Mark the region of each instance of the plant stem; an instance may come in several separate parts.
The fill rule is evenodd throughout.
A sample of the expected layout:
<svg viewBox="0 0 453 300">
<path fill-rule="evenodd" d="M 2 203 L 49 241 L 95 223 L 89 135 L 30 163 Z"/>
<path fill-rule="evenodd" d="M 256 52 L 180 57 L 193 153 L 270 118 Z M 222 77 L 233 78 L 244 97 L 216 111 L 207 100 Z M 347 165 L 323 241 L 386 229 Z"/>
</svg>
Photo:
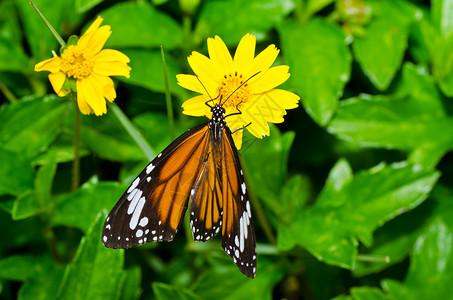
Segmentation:
<svg viewBox="0 0 453 300">
<path fill-rule="evenodd" d="M 267 238 L 271 244 L 276 244 L 276 239 L 271 226 L 264 210 L 261 204 L 257 198 L 255 194 L 251 188 L 247 188 L 248 194 L 251 204 L 253 211 Z M 243 169 L 244 177 L 246 182 L 249 182 L 247 175 L 247 171 L 241 155 L 240 156 L 241 165 Z"/>
<path fill-rule="evenodd" d="M 62 47 L 65 47 L 66 45 L 66 44 L 59 34 L 47 20 L 34 3 L 34 2 L 30 0 L 30 4 L 32 4 L 35 9 L 48 27 L 55 37 Z"/>
<path fill-rule="evenodd" d="M 356 258 L 356 261 L 367 262 L 389 263 L 390 263 L 390 257 L 388 256 L 383 256 L 367 254 L 358 254 Z"/>
<path fill-rule="evenodd" d="M 0 89 L 10 103 L 13 103 L 17 101 L 17 98 L 15 96 L 7 86 L 0 80 Z"/>
<path fill-rule="evenodd" d="M 73 95 L 76 93 L 71 93 L 71 100 L 74 104 L 75 115 L 74 132 L 74 157 L 72 165 L 72 170 L 71 177 L 72 175 L 71 184 L 71 192 L 75 192 L 78 188 L 80 184 L 80 136 L 81 118 L 81 114 L 78 110 L 77 101 Z"/>
<path fill-rule="evenodd" d="M 165 86 L 165 94 L 167 110 L 168 119 L 170 135 L 171 140 L 175 139 L 174 118 L 172 105 L 170 89 L 168 80 L 168 76 L 165 58 L 163 47 L 161 45 L 161 55 L 162 59 L 163 71 Z"/>
<path fill-rule="evenodd" d="M 156 155 L 154 151 L 146 140 L 140 132 L 117 105 L 114 101 L 110 105 L 112 111 L 116 116 L 129 134 L 137 144 L 146 156 L 150 162 Z"/>
</svg>

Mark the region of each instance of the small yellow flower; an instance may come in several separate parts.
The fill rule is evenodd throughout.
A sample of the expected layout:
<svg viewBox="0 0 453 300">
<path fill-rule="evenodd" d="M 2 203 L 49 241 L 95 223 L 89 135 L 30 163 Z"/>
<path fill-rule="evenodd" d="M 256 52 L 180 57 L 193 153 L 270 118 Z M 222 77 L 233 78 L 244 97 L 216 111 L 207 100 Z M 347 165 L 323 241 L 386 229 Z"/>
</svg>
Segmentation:
<svg viewBox="0 0 453 300">
<path fill-rule="evenodd" d="M 53 88 L 59 97 L 65 96 L 72 90 L 77 91 L 77 101 L 80 111 L 84 114 L 89 114 L 93 113 L 99 116 L 107 112 L 106 103 L 106 99 L 112 103 L 116 97 L 116 93 L 112 79 L 108 76 L 124 76 L 129 78 L 131 68 L 126 64 L 130 62 L 128 57 L 119 51 L 110 49 L 102 49 L 104 45 L 111 33 L 111 27 L 107 25 L 100 26 L 104 18 L 99 16 L 82 36 L 78 40 L 76 44 L 64 47 L 61 57 L 55 55 L 53 58 L 38 63 L 35 67 L 35 71 L 50 71 L 49 78 Z"/>
<path fill-rule="evenodd" d="M 280 51 L 272 44 L 255 57 L 256 36 L 247 33 L 241 40 L 237 48 L 233 59 L 224 43 L 220 37 L 209 38 L 207 42 L 208 46 L 209 58 L 197 52 L 193 52 L 187 59 L 196 76 L 184 74 L 177 75 L 178 84 L 185 88 L 203 94 L 185 101 L 182 106 L 184 114 L 195 116 L 203 116 L 211 117 L 210 109 L 205 103 L 215 97 L 217 104 L 221 101 L 226 111 L 225 115 L 236 114 L 226 118 L 227 123 L 232 132 L 236 147 L 240 150 L 242 142 L 242 130 L 237 130 L 244 127 L 256 137 L 261 138 L 269 134 L 268 122 L 279 123 L 284 121 L 283 117 L 288 109 L 297 108 L 300 97 L 295 94 L 284 90 L 274 89 L 290 77 L 288 66 L 283 65 L 271 67 Z M 207 103 L 212 106 L 213 102 Z"/>
</svg>

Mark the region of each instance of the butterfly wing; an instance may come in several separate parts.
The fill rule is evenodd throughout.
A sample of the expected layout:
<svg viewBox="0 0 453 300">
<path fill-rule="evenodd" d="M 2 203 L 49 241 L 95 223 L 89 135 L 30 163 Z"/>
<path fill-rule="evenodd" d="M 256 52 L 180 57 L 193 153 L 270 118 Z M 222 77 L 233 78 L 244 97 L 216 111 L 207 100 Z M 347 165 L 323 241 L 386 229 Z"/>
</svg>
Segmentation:
<svg viewBox="0 0 453 300">
<path fill-rule="evenodd" d="M 204 166 L 204 158 L 209 146 L 209 136 L 208 125 L 204 124 L 193 128 L 183 134 L 174 141 L 147 166 L 137 177 L 121 197 L 108 216 L 103 228 L 102 239 L 105 246 L 112 248 L 129 248 L 150 241 L 172 241 L 183 219 L 190 193 L 198 174 Z"/>
<path fill-rule="evenodd" d="M 252 220 L 250 204 L 242 171 L 238 154 L 232 138 L 230 129 L 225 126 L 222 142 L 222 162 L 221 166 L 222 178 L 223 212 L 222 241 L 222 246 L 226 253 L 231 257 L 242 273 L 251 278 L 255 276 L 257 263 L 255 234 Z"/>
</svg>

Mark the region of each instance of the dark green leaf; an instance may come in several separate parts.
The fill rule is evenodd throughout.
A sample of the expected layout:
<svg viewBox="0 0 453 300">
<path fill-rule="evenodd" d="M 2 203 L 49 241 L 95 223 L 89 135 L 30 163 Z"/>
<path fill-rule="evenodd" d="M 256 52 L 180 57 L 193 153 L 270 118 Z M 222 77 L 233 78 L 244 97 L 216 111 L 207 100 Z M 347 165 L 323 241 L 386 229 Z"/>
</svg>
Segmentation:
<svg viewBox="0 0 453 300">
<path fill-rule="evenodd" d="M 9 0 L 0 2 L 0 71 L 26 71 L 28 64 L 28 59 L 21 46 L 21 33 L 19 25 L 15 15 L 10 12 L 14 9 L 14 2 Z"/>
<path fill-rule="evenodd" d="M 194 292 L 204 299 L 243 299 L 247 300 L 252 299 L 272 299 L 272 287 L 281 280 L 285 272 L 284 268 L 276 264 L 272 264 L 258 256 L 259 263 L 257 271 L 257 275 L 254 279 L 246 278 L 243 274 L 238 271 L 236 266 L 227 267 L 212 269 L 199 277 L 194 287 Z"/>
<path fill-rule="evenodd" d="M 104 1 L 102 0 L 76 0 L 75 3 L 75 8 L 78 13 L 82 13 L 88 11 L 88 10 L 102 2 Z"/>
<path fill-rule="evenodd" d="M 128 79 L 119 77 L 118 79 L 127 83 L 132 84 L 149 89 L 156 92 L 165 92 L 164 73 L 163 74 L 162 60 L 160 50 L 132 49 L 128 49 L 123 52 L 132 60 L 129 64 L 131 67 L 131 77 Z M 185 95 L 185 91 L 177 84 L 175 79 L 177 74 L 180 72 L 174 59 L 167 54 L 166 57 L 166 61 L 170 91 L 178 95 Z"/>
<path fill-rule="evenodd" d="M 106 48 L 127 47 L 158 47 L 163 46 L 165 50 L 174 48 L 181 45 L 183 41 L 183 33 L 179 24 L 168 15 L 160 11 L 147 2 L 142 1 L 140 2 L 126 2 L 117 4 L 101 13 L 106 23 L 112 27 L 112 34 L 106 44 Z M 145 61 L 140 62 L 145 63 Z"/>
<path fill-rule="evenodd" d="M 120 300 L 126 300 L 139 299 L 141 294 L 142 294 L 142 290 L 141 285 L 142 275 L 140 267 L 136 266 L 126 271 L 126 277 L 124 282 Z"/>
<path fill-rule="evenodd" d="M 125 161 L 130 160 L 135 161 L 145 159 L 145 155 L 139 148 L 116 117 L 112 114 L 107 114 L 101 117 L 91 116 L 84 116 L 82 119 L 82 124 L 81 135 L 82 141 L 98 155 L 103 158 L 109 159 L 115 161 Z"/>
<path fill-rule="evenodd" d="M 254 140 L 250 145 L 244 144 L 241 150 L 247 172 L 246 176 L 250 181 L 251 185 L 258 196 L 271 205 L 278 199 L 286 180 L 287 172 L 287 164 L 289 152 L 294 138 L 294 132 L 288 132 L 282 135 L 276 126 L 271 126 L 270 136 L 260 140 Z"/>
<path fill-rule="evenodd" d="M 344 85 L 349 81 L 351 65 L 351 56 L 349 50 L 345 41 L 346 37 L 342 30 L 334 25 L 321 19 L 315 19 L 302 26 L 292 21 L 285 22 L 279 27 L 279 31 L 282 41 L 282 49 L 285 53 L 287 61 L 291 68 L 290 71 L 292 75 L 291 80 L 303 100 L 304 106 L 308 113 L 316 122 L 322 126 L 326 125 L 336 110 L 338 105 L 338 99 L 342 96 Z"/>
<path fill-rule="evenodd" d="M 416 14 L 422 13 L 402 1 L 370 1 L 373 16 L 372 20 L 366 28 L 366 34 L 362 37 L 356 37 L 352 46 L 356 58 L 365 74 L 373 84 L 376 87 L 380 90 L 386 90 L 390 84 L 397 71 L 400 67 L 407 45 L 408 36 L 411 23 L 416 18 Z"/>
<path fill-rule="evenodd" d="M 97 182 L 95 183 L 88 183 L 84 185 L 75 193 L 70 195 L 57 204 L 57 210 L 52 219 L 52 223 L 55 225 L 64 225 L 76 227 L 86 232 L 99 211 L 103 209 L 110 210 L 114 205 L 125 190 L 127 186 L 119 184 L 115 182 Z"/>
<path fill-rule="evenodd" d="M 0 195 L 7 194 L 17 196 L 28 190 L 33 188 L 33 183 L 34 171 L 32 167 L 30 162 L 26 160 L 14 153 L 4 148 L 0 147 L 0 161 L 2 162 L 0 165 Z"/>
<path fill-rule="evenodd" d="M 247 33 L 252 33 L 256 35 L 258 40 L 262 40 L 270 29 L 280 22 L 288 14 L 293 10 L 295 5 L 294 0 L 286 0 L 282 1 L 274 0 L 255 0 L 247 1 L 235 0 L 226 2 L 217 0 L 206 2 L 203 6 L 195 31 L 198 43 L 208 37 L 213 37 L 218 34 L 227 45 L 236 45 L 243 36 Z"/>
<path fill-rule="evenodd" d="M 101 241 L 101 235 L 102 227 L 107 216 L 106 211 L 100 213 L 93 219 L 94 221 L 88 230 L 86 235 L 81 241 L 76 254 L 71 264 L 66 267 L 65 273 L 58 293 L 60 299 L 113 299 L 118 298 L 125 278 L 125 274 L 123 270 L 124 254 L 124 250 L 120 249 L 111 249 L 104 247 Z"/>
<path fill-rule="evenodd" d="M 388 300 L 392 299 L 392 298 L 385 295 L 383 293 L 380 289 L 376 288 L 366 287 L 358 287 L 356 288 L 352 288 L 351 291 L 351 295 L 353 300 Z"/>
<path fill-rule="evenodd" d="M 41 275 L 40 272 L 44 265 L 45 266 L 52 265 L 53 261 L 51 257 L 47 256 L 18 255 L 13 255 L 0 260 L 0 278 L 11 280 L 20 281 L 24 281 L 29 278 L 34 276 Z"/>
<path fill-rule="evenodd" d="M 154 282 L 152 285 L 153 292 L 154 292 L 158 300 L 171 300 L 175 299 L 188 300 L 201 299 L 198 297 L 189 290 L 182 288 L 175 287 L 167 284 L 158 282 Z"/>
<path fill-rule="evenodd" d="M 381 165 L 370 170 L 361 172 L 335 192 L 328 186 L 331 192 L 322 192 L 318 200 L 321 204 L 315 204 L 312 208 L 301 211 L 291 226 L 279 226 L 278 244 L 281 249 L 289 249 L 296 245 L 300 245 L 304 247 L 319 259 L 329 263 L 348 268 L 352 268 L 357 252 L 357 239 L 369 247 L 372 243 L 372 232 L 384 223 L 400 214 L 417 206 L 426 198 L 439 176 L 438 172 L 424 170 L 419 166 L 413 166 L 401 163 L 387 166 Z M 338 178 L 340 186 L 343 182 L 343 178 Z M 339 167 L 335 167 L 331 174 L 335 173 Z M 332 174 L 331 178 L 336 178 Z"/>
<path fill-rule="evenodd" d="M 344 139 L 355 142 L 362 146 L 393 148 L 409 151 L 416 149 L 429 153 L 433 149 L 440 152 L 436 157 L 440 159 L 442 151 L 453 148 L 453 137 L 445 128 L 453 127 L 453 119 L 448 117 L 438 92 L 430 76 L 423 73 L 423 71 L 410 65 L 406 65 L 403 74 L 403 83 L 398 96 L 387 97 L 362 95 L 358 97 L 342 101 L 339 109 L 328 130 Z"/>
<path fill-rule="evenodd" d="M 33 157 L 43 150 L 56 138 L 69 111 L 70 102 L 64 99 L 57 99 L 57 97 L 50 96 L 42 98 L 27 99 L 8 105 L 3 105 L 0 111 L 0 142 L 5 148 L 29 157 Z"/>
</svg>

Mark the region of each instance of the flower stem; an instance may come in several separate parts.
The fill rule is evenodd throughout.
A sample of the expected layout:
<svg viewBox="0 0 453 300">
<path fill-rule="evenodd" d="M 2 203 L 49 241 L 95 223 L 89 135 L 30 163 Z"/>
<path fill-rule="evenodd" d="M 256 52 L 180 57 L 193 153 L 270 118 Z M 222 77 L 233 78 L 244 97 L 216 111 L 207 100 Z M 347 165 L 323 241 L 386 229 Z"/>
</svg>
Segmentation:
<svg viewBox="0 0 453 300">
<path fill-rule="evenodd" d="M 7 86 L 0 80 L 0 89 L 10 103 L 13 103 L 17 101 L 17 98 L 15 96 Z"/>
<path fill-rule="evenodd" d="M 80 184 L 80 135 L 81 119 L 81 115 L 78 110 L 77 105 L 77 99 L 71 99 L 74 104 L 75 109 L 74 138 L 74 157 L 72 165 L 72 169 L 71 192 L 75 192 L 78 188 Z M 71 93 L 71 98 L 74 98 L 75 93 Z"/>
<path fill-rule="evenodd" d="M 62 47 L 65 47 L 66 45 L 66 44 L 59 34 L 47 20 L 34 3 L 34 2 L 30 0 L 30 4 L 32 4 L 35 9 L 48 27 L 55 37 Z"/>
<path fill-rule="evenodd" d="M 154 151 L 146 140 L 140 132 L 132 123 L 117 105 L 114 101 L 110 105 L 113 112 L 126 130 L 143 152 L 150 161 L 156 156 Z"/>
<path fill-rule="evenodd" d="M 167 112 L 169 125 L 170 137 L 172 141 L 175 138 L 174 119 L 170 89 L 168 80 L 168 76 L 165 58 L 163 47 L 161 45 L 161 55 L 162 59 L 163 71 L 165 86 L 165 96 L 166 100 Z"/>
<path fill-rule="evenodd" d="M 356 261 L 367 262 L 389 263 L 390 263 L 390 257 L 388 256 L 383 256 L 367 254 L 358 254 L 356 258 Z"/>
</svg>

